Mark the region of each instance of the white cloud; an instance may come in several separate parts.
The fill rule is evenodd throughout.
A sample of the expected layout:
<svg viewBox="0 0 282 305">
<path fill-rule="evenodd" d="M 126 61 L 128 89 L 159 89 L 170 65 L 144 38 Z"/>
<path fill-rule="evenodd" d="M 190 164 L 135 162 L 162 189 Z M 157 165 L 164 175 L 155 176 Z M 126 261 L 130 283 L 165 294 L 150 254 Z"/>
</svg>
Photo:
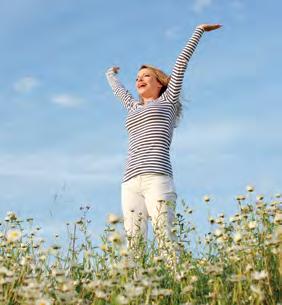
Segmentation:
<svg viewBox="0 0 282 305">
<path fill-rule="evenodd" d="M 20 79 L 16 82 L 14 83 L 13 88 L 16 91 L 20 93 L 28 93 L 32 91 L 34 89 L 39 86 L 40 83 L 38 79 L 34 77 L 30 76 L 27 76 Z"/>
<path fill-rule="evenodd" d="M 205 154 L 206 153 L 216 152 L 216 153 L 224 151 L 230 144 L 234 144 L 240 139 L 247 137 L 247 131 L 250 130 L 250 123 L 247 123 L 239 121 L 231 121 L 211 122 L 200 121 L 198 124 L 190 124 L 185 127 L 183 126 L 180 130 L 176 132 L 174 140 L 175 140 L 175 148 L 181 151 L 197 151 Z"/>
<path fill-rule="evenodd" d="M 234 0 L 230 2 L 230 4 L 232 8 L 240 10 L 244 8 L 244 4 L 243 1 L 239 0 Z"/>
<path fill-rule="evenodd" d="M 266 192 L 270 193 L 279 192 L 281 188 L 282 177 L 278 167 L 282 161 L 281 154 L 277 153 L 281 150 L 279 127 L 274 121 L 267 124 L 262 124 L 254 119 L 226 118 L 220 121 L 212 120 L 202 120 L 198 123 L 191 123 L 176 130 L 173 146 L 172 157 L 172 162 L 174 167 L 177 186 L 183 190 L 184 194 L 184 198 L 190 196 L 189 192 L 206 192 L 206 191 L 213 192 L 220 194 L 229 193 L 237 190 L 243 185 L 254 184 L 260 192 Z M 189 191 L 185 192 L 189 185 Z"/>
<path fill-rule="evenodd" d="M 193 9 L 196 13 L 201 13 L 202 11 L 210 6 L 211 6 L 213 0 L 195 0 L 194 4 Z"/>
<path fill-rule="evenodd" d="M 164 34 L 166 38 L 170 39 L 174 39 L 178 37 L 181 29 L 179 26 L 173 26 L 165 30 Z"/>
<path fill-rule="evenodd" d="M 230 4 L 233 13 L 233 17 L 234 17 L 236 21 L 243 22 L 241 21 L 246 21 L 247 17 L 246 12 L 247 14 L 245 7 L 245 3 L 242 2 L 244 1 L 238 0 L 233 0 Z"/>
<path fill-rule="evenodd" d="M 72 95 L 66 94 L 60 94 L 52 97 L 52 99 L 51 99 L 53 103 L 60 105 L 64 107 L 76 107 L 82 104 L 83 103 L 83 99 L 80 98 Z"/>
<path fill-rule="evenodd" d="M 195 157 L 194 161 L 200 162 L 208 156 L 213 156 L 214 159 L 218 156 L 228 159 L 234 154 L 243 158 L 248 157 L 253 153 L 259 158 L 267 160 L 271 158 L 281 158 L 277 152 L 281 150 L 281 135 L 282 125 L 274 119 L 265 125 L 262 120 L 255 118 L 233 118 L 229 117 L 224 119 L 212 119 L 200 120 L 196 123 L 191 121 L 187 124 L 183 123 L 175 133 L 172 148 L 177 155 Z M 267 150 L 267 155 L 264 154 Z"/>
<path fill-rule="evenodd" d="M 42 182 L 42 180 L 55 181 L 62 180 L 73 181 L 112 182 L 117 181 L 121 175 L 121 167 L 125 158 L 119 154 L 115 154 L 107 156 L 103 156 L 90 154 L 73 155 L 67 154 L 57 154 L 39 153 L 37 154 L 24 154 L 20 155 L 16 154 L 0 154 L 0 176 L 7 176 L 19 178 L 24 178 Z"/>
</svg>

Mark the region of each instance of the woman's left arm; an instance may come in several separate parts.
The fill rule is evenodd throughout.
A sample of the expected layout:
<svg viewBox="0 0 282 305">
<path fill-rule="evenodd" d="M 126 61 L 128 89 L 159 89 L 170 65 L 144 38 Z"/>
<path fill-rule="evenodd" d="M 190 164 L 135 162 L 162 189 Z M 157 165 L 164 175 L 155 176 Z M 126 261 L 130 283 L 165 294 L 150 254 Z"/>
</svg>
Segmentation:
<svg viewBox="0 0 282 305">
<path fill-rule="evenodd" d="M 198 26 L 177 59 L 171 74 L 170 80 L 167 89 L 164 93 L 166 97 L 170 102 L 175 103 L 178 101 L 181 90 L 182 85 L 185 71 L 186 71 L 187 65 L 198 44 L 200 39 L 205 31 L 209 31 L 217 29 L 222 26 L 218 24 L 208 25 L 210 24 L 203 24 Z"/>
</svg>

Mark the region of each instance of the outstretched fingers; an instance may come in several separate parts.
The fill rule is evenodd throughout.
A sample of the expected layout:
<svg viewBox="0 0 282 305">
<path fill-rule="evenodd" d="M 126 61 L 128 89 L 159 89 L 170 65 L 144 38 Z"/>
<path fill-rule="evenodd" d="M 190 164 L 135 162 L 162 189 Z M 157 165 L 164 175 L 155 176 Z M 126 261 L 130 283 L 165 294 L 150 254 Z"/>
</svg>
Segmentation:
<svg viewBox="0 0 282 305">
<path fill-rule="evenodd" d="M 117 74 L 119 72 L 120 68 L 121 67 L 115 66 L 113 67 L 112 68 L 114 73 Z"/>
<path fill-rule="evenodd" d="M 200 28 L 204 30 L 205 31 L 210 31 L 218 29 L 222 27 L 222 25 L 220 24 L 202 24 L 197 27 Z"/>
</svg>

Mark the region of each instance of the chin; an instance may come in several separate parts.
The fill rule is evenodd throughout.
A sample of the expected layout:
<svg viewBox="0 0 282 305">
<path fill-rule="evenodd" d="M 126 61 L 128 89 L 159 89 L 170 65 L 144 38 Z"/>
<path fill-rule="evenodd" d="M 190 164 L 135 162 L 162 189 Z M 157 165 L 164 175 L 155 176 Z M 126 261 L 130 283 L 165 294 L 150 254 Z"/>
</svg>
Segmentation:
<svg viewBox="0 0 282 305">
<path fill-rule="evenodd" d="M 141 97 L 144 98 L 148 98 L 153 95 L 150 93 L 150 91 L 143 89 L 145 90 L 141 90 L 138 92 Z"/>
<path fill-rule="evenodd" d="M 137 90 L 139 95 L 141 96 L 145 96 L 144 95 L 146 92 L 146 90 L 141 90 L 143 89 L 139 90 L 141 89 Z"/>
</svg>

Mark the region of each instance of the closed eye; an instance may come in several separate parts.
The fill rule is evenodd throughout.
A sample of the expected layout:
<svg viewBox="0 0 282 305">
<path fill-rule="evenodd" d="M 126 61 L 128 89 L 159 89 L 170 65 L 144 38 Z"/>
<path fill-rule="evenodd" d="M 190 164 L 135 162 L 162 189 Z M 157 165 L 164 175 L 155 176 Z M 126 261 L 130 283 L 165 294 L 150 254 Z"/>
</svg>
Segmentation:
<svg viewBox="0 0 282 305">
<path fill-rule="evenodd" d="M 149 74 L 145 74 L 143 75 L 139 78 L 138 76 L 136 79 L 137 82 L 138 80 L 143 78 L 145 77 L 149 77 L 153 76 Z"/>
</svg>

